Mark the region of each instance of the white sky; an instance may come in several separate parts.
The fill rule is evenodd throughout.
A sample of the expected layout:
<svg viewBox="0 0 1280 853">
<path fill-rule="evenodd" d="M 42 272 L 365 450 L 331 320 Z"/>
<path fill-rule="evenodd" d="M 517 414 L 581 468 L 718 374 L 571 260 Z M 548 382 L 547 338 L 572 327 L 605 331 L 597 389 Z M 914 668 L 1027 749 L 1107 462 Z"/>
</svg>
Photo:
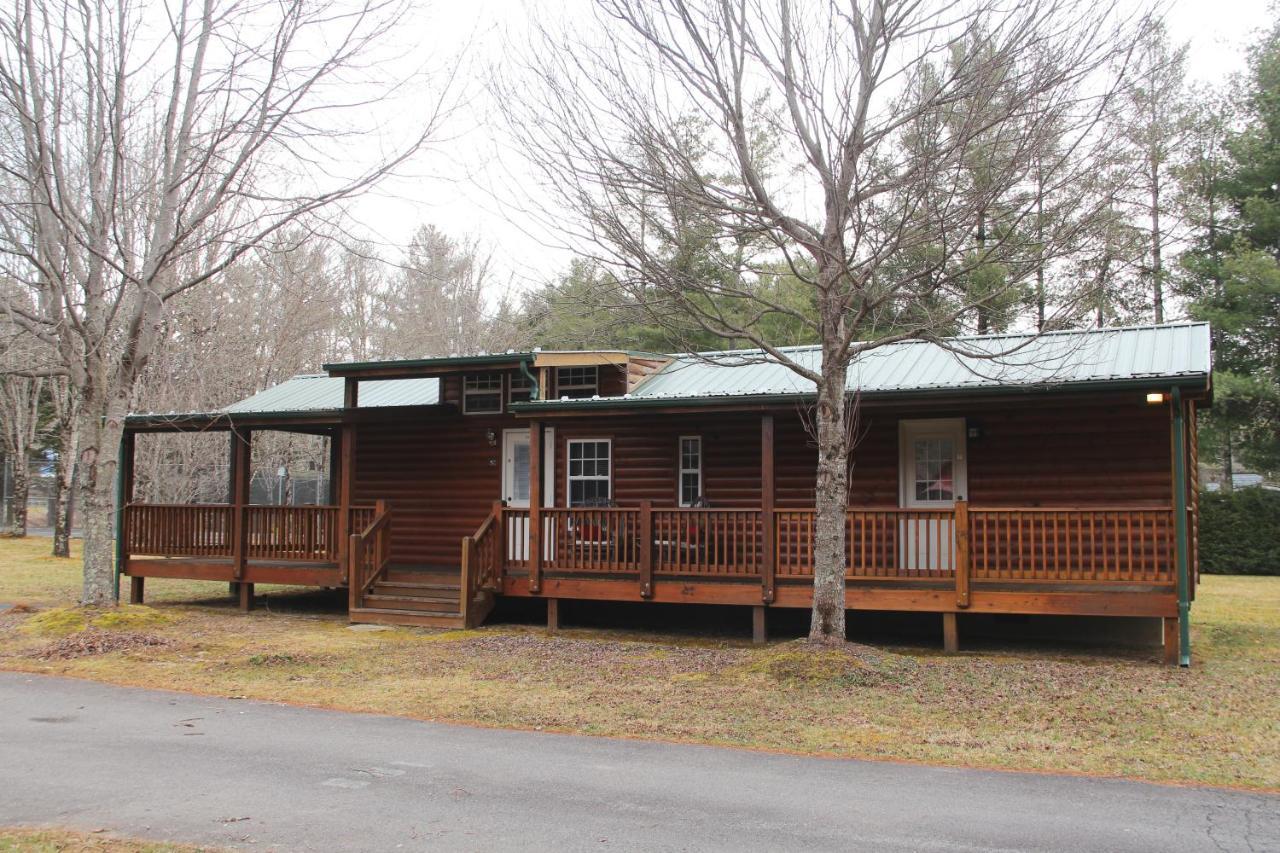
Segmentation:
<svg viewBox="0 0 1280 853">
<path fill-rule="evenodd" d="M 497 122 L 492 119 L 483 80 L 487 68 L 501 59 L 504 29 L 511 32 L 527 14 L 537 15 L 545 3 L 558 10 L 565 5 L 557 0 L 438 0 L 418 16 L 416 33 L 407 34 L 410 41 L 438 57 L 456 55 L 460 45 L 468 45 L 469 71 L 459 83 L 466 93 L 465 102 L 454 114 L 441 144 L 414 165 L 414 174 L 386 183 L 377 194 L 359 199 L 353 211 L 363 233 L 377 245 L 388 260 L 395 260 L 416 225 L 430 222 L 453 236 L 478 235 L 492 252 L 496 266 L 518 290 L 540 285 L 568 267 L 569 257 L 563 249 L 550 247 L 522 227 L 519 213 L 496 201 L 511 179 L 505 170 L 514 158 L 499 158 L 502 142 Z M 1245 67 L 1245 49 L 1256 31 L 1271 25 L 1270 0 L 1170 0 L 1166 22 L 1173 42 L 1190 42 L 1189 69 L 1191 79 L 1217 85 Z"/>
</svg>

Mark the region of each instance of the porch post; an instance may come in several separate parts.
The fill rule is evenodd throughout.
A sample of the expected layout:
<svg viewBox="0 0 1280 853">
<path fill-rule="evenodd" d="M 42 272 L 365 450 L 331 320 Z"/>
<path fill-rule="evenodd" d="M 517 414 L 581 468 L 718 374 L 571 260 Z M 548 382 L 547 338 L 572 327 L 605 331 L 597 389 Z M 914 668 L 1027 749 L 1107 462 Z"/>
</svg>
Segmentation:
<svg viewBox="0 0 1280 853">
<path fill-rule="evenodd" d="M 962 499 L 955 501 L 954 512 L 954 535 L 955 541 L 954 570 L 956 586 L 957 607 L 964 609 L 970 606 L 970 526 L 967 500 Z"/>
<path fill-rule="evenodd" d="M 761 418 L 761 488 L 762 566 L 761 577 L 763 602 L 770 605 L 775 599 L 776 557 L 775 537 L 776 533 L 776 522 L 774 513 L 775 495 L 774 449 L 774 418 L 770 413 Z"/>
<path fill-rule="evenodd" d="M 116 538 L 116 553 L 114 579 L 115 599 L 118 603 L 120 596 L 120 575 L 126 570 L 129 554 L 127 540 L 127 517 L 126 508 L 133 499 L 136 439 L 135 433 L 126 429 L 122 436 L 118 459 L 117 477 Z M 143 578 L 131 579 L 131 600 L 134 594 L 134 587 L 139 601 L 134 603 L 141 603 Z"/>
<path fill-rule="evenodd" d="M 653 558 L 652 507 L 649 499 L 640 500 L 639 513 L 639 540 L 640 594 L 643 599 L 653 598 Z"/>
<path fill-rule="evenodd" d="M 1171 424 L 1174 473 L 1173 484 L 1178 609 L 1179 647 L 1179 666 L 1189 667 L 1191 662 L 1189 622 L 1189 543 L 1187 509 L 1187 455 L 1185 443 L 1185 425 L 1182 399 L 1179 387 L 1174 387 L 1171 394 L 1172 418 Z"/>
<path fill-rule="evenodd" d="M 232 534 L 233 576 L 241 585 L 241 607 L 247 604 L 243 582 L 247 559 L 247 507 L 250 501 L 252 431 L 233 429 L 230 434 L 232 443 L 231 500 L 233 505 Z"/>
<path fill-rule="evenodd" d="M 352 413 L 348 410 L 357 408 L 359 384 L 357 379 L 347 378 L 344 383 L 344 408 L 342 422 L 334 437 L 337 444 L 337 477 L 336 502 L 339 507 L 338 518 L 338 572 L 341 581 L 350 585 L 353 568 L 353 553 L 350 546 L 351 536 L 358 531 L 352 529 L 351 521 L 354 492 L 355 456 L 357 438 L 355 425 L 351 420 Z"/>
<path fill-rule="evenodd" d="M 530 521 L 529 534 L 529 593 L 538 593 L 541 589 L 541 575 L 543 554 L 541 510 L 543 502 L 543 430 L 541 421 L 530 421 L 529 474 L 529 517 Z"/>
<path fill-rule="evenodd" d="M 341 453 L 341 426 L 330 431 L 329 437 L 328 472 L 327 492 L 325 498 L 325 502 L 331 505 L 338 505 L 340 501 Z"/>
</svg>

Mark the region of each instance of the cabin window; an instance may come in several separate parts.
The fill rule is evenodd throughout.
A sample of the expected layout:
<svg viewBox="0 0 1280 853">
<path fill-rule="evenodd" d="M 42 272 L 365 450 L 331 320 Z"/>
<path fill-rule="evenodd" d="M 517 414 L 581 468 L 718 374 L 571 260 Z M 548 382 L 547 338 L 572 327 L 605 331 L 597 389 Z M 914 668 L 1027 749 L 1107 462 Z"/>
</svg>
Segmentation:
<svg viewBox="0 0 1280 853">
<path fill-rule="evenodd" d="M 508 403 L 520 403 L 529 402 L 531 398 L 532 384 L 528 378 L 521 373 L 516 372 L 509 376 L 508 397 Z"/>
<path fill-rule="evenodd" d="M 611 442 L 607 439 L 576 439 L 567 441 L 567 490 L 569 506 L 598 506 L 606 504 L 611 499 Z"/>
<path fill-rule="evenodd" d="M 502 412 L 503 376 L 499 373 L 465 375 L 463 385 L 463 413 L 468 414 L 493 414 Z"/>
<path fill-rule="evenodd" d="M 679 440 L 679 473 L 678 477 L 680 506 L 693 506 L 702 495 L 702 448 L 700 436 L 681 436 Z"/>
<path fill-rule="evenodd" d="M 557 369 L 557 394 L 562 397 L 566 397 L 574 399 L 587 398 L 598 395 L 598 366 L 588 367 L 563 367 Z"/>
</svg>

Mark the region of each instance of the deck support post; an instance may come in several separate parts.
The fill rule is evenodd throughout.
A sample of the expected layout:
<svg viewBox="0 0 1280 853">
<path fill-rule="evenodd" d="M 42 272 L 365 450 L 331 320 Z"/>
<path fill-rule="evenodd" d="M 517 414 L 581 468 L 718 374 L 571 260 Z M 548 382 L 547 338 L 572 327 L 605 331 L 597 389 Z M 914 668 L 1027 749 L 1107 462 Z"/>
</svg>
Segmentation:
<svg viewBox="0 0 1280 853">
<path fill-rule="evenodd" d="M 557 632 L 560 628 L 559 598 L 547 598 L 547 630 L 550 632 Z"/>
<path fill-rule="evenodd" d="M 130 589 L 129 604 L 139 605 L 144 603 L 144 597 L 145 577 L 130 577 Z"/>
<path fill-rule="evenodd" d="M 762 644 L 767 642 L 767 626 L 766 619 L 767 611 L 765 606 L 761 605 L 752 606 L 752 637 L 753 643 Z"/>
<path fill-rule="evenodd" d="M 1191 661 L 1189 618 L 1190 596 L 1189 557 L 1190 552 L 1188 522 L 1186 433 L 1182 398 L 1179 387 L 1173 387 L 1171 397 L 1172 418 L 1171 431 L 1173 459 L 1174 516 L 1177 583 L 1179 640 L 1178 664 L 1189 668 Z"/>
<path fill-rule="evenodd" d="M 761 589 L 762 601 L 766 604 L 771 604 L 775 599 L 776 565 L 776 523 L 774 510 L 775 494 L 774 449 L 774 419 L 772 415 L 764 415 L 761 419 L 761 510 L 762 542 Z"/>
<path fill-rule="evenodd" d="M 1168 665 L 1177 665 L 1179 653 L 1179 621 L 1177 617 L 1166 617 L 1162 619 L 1163 635 L 1163 662 Z"/>
<path fill-rule="evenodd" d="M 950 655 L 959 651 L 958 633 L 957 624 L 957 614 L 954 612 L 945 612 L 942 614 L 943 624 L 943 631 L 944 651 Z"/>
<path fill-rule="evenodd" d="M 541 592 L 541 580 L 543 553 L 542 537 L 543 533 L 541 510 L 543 503 L 543 423 L 535 420 L 530 422 L 529 473 L 529 555 L 528 563 L 529 579 L 529 592 L 535 594 Z M 549 604 L 549 618 L 553 606 Z"/>
<path fill-rule="evenodd" d="M 239 607 L 241 611 L 248 612 L 254 608 L 254 583 L 240 582 L 239 587 Z"/>
</svg>

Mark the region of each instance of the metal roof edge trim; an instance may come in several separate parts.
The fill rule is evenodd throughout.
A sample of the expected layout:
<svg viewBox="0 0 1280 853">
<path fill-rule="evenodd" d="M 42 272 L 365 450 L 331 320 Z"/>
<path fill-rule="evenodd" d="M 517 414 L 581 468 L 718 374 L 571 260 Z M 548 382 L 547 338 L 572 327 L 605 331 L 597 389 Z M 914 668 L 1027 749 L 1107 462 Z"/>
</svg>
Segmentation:
<svg viewBox="0 0 1280 853">
<path fill-rule="evenodd" d="M 1049 384 L 1001 385 L 970 387 L 949 387 L 921 389 L 896 389 L 862 393 L 863 398 L 918 397 L 926 398 L 947 395 L 980 396 L 1005 393 L 1046 394 L 1094 390 L 1129 390 L 1143 388 L 1158 390 L 1173 385 L 1208 389 L 1209 374 L 1198 373 L 1172 376 L 1116 380 L 1091 380 Z M 514 413 L 620 408 L 701 407 L 742 404 L 753 405 L 794 402 L 816 399 L 816 392 L 736 395 L 719 395 L 672 397 L 606 397 L 595 399 L 552 400 L 512 403 L 509 409 Z"/>
<path fill-rule="evenodd" d="M 420 368 L 494 364 L 522 361 L 535 358 L 536 352 L 523 352 L 416 359 L 387 360 L 360 362 L 339 362 L 322 364 L 322 369 L 331 377 L 362 370 L 393 368 L 416 369 Z"/>
</svg>

